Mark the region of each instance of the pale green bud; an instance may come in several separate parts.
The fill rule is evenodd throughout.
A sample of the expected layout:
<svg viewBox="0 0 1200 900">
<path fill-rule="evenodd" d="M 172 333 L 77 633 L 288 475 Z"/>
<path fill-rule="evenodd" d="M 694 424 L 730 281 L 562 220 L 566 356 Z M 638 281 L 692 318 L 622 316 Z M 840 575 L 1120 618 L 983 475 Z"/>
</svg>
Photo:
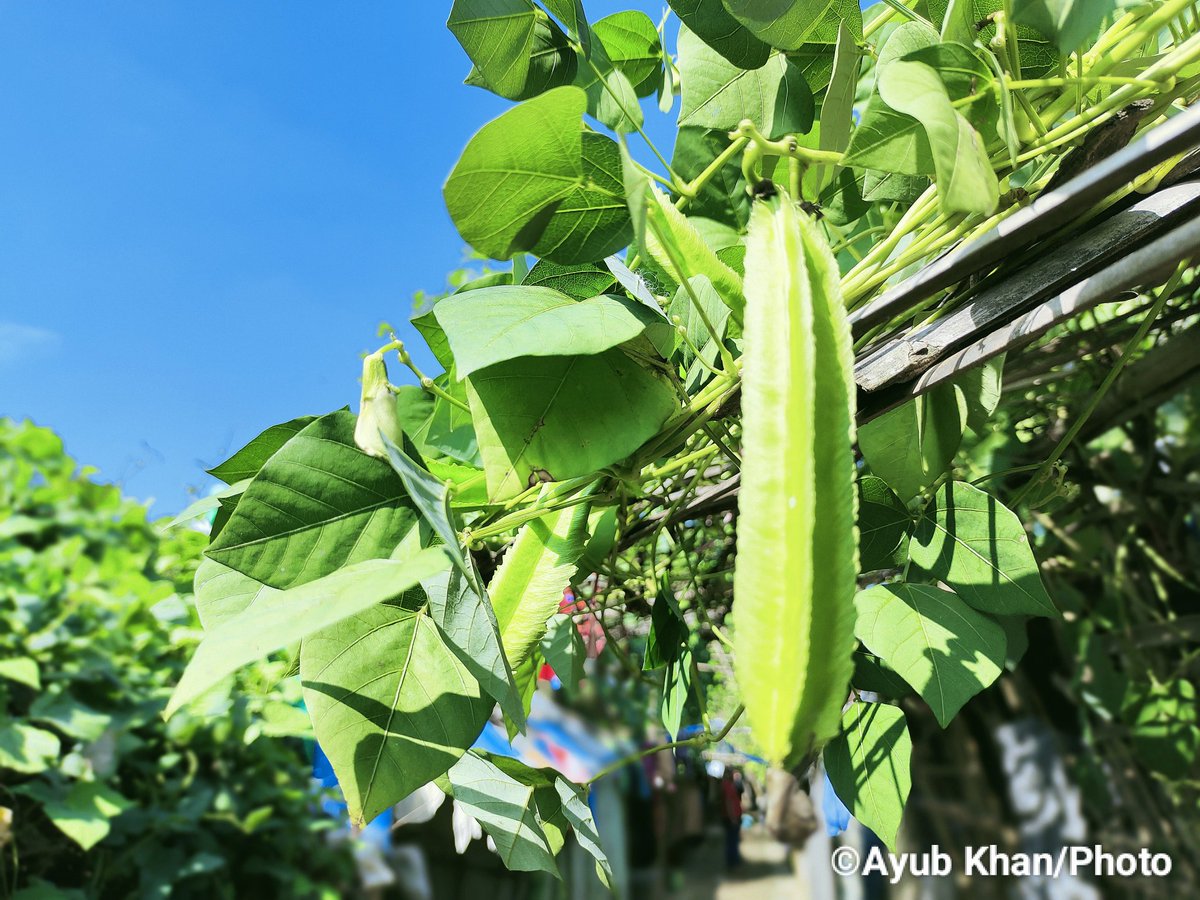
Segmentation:
<svg viewBox="0 0 1200 900">
<path fill-rule="evenodd" d="M 355 430 L 355 442 L 361 450 L 369 455 L 385 459 L 387 455 L 380 432 L 399 446 L 402 439 L 402 432 L 396 406 L 396 400 L 389 387 L 386 365 L 381 351 L 365 356 L 363 363 L 361 403 Z"/>
</svg>

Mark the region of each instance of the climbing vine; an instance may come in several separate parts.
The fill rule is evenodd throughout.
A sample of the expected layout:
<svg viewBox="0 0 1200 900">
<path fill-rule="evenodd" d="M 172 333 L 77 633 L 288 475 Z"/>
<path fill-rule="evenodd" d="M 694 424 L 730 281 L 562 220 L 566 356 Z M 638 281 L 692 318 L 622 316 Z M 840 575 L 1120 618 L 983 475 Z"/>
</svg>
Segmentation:
<svg viewBox="0 0 1200 900">
<path fill-rule="evenodd" d="M 893 848 L 909 789 L 912 742 L 895 685 L 918 694 L 942 728 L 1022 656 L 1028 619 L 1058 616 L 1060 605 L 1043 584 L 1023 512 L 1068 495 L 1054 461 L 965 478 L 959 450 L 989 436 L 1002 393 L 1004 357 L 999 355 L 889 409 L 856 414 L 855 362 L 914 325 L 937 321 L 970 300 L 972 285 L 951 285 L 907 305 L 866 316 L 883 291 L 952 247 L 970 243 L 1121 144 L 1192 102 L 1200 85 L 1200 25 L 1191 0 L 1130 4 L 1060 0 L 890 0 L 862 11 L 851 2 L 674 0 L 661 23 L 630 10 L 590 21 L 576 0 L 456 0 L 447 24 L 472 63 L 466 82 L 515 102 L 471 138 L 444 184 L 445 205 L 464 240 L 503 267 L 466 282 L 411 320 L 425 347 L 394 335 L 363 360 L 361 405 L 272 426 L 212 472 L 225 482 L 194 598 L 208 630 L 169 706 L 174 713 L 243 666 L 286 648 L 297 651 L 306 707 L 357 821 L 369 819 L 430 781 L 474 811 L 510 867 L 556 871 L 554 856 L 571 830 L 608 877 L 583 786 L 470 749 L 490 715 L 520 732 L 543 663 L 577 684 L 583 649 L 574 621 L 593 616 L 606 631 L 605 670 L 616 680 L 653 689 L 663 730 L 701 747 L 743 724 L 770 765 L 803 774 L 820 759 L 851 812 Z M 679 122 L 671 157 L 645 134 L 654 101 Z M 1092 216 L 1159 182 L 1175 158 L 1099 199 Z M 1182 271 L 1158 293 L 1164 300 L 1191 278 Z M 583 607 L 559 609 L 569 586 Z"/>
</svg>

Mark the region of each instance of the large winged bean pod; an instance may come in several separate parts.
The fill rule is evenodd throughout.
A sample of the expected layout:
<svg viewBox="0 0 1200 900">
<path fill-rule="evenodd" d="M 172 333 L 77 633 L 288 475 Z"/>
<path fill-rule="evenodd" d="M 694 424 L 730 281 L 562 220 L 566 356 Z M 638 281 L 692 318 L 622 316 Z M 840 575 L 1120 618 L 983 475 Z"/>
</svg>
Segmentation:
<svg viewBox="0 0 1200 900">
<path fill-rule="evenodd" d="M 837 733 L 852 670 L 855 583 L 857 572 L 856 500 L 853 453 L 855 396 L 853 388 L 851 339 L 834 258 L 814 223 L 783 193 L 774 199 L 757 203 L 751 217 L 746 260 L 743 377 L 743 461 L 734 592 L 736 670 L 753 733 L 771 763 L 792 766 Z"/>
</svg>

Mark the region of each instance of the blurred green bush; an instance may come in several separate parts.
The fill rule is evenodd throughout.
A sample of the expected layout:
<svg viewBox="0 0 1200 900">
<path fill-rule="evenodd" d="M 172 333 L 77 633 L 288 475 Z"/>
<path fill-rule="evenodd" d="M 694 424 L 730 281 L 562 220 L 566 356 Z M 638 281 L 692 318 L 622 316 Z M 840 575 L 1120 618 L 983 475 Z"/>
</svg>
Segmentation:
<svg viewBox="0 0 1200 900">
<path fill-rule="evenodd" d="M 196 531 L 151 524 L 144 508 L 66 457 L 60 439 L 48 429 L 0 418 L 0 896 L 37 897 L 282 897 L 339 896 L 356 880 L 348 848 L 329 846 L 323 833 L 332 823 L 317 812 L 302 737 L 310 732 L 306 713 L 295 705 L 300 691 L 283 662 L 263 664 L 243 674 L 238 692 L 214 692 L 206 708 L 186 709 L 166 724 L 160 714 L 201 632 L 187 594 L 207 536 Z"/>
</svg>

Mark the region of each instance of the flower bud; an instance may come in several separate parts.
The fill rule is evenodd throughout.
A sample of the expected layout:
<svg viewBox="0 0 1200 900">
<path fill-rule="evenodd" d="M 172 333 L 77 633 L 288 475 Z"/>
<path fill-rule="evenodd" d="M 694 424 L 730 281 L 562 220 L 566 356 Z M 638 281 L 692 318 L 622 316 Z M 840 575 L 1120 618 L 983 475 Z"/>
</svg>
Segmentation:
<svg viewBox="0 0 1200 900">
<path fill-rule="evenodd" d="M 381 351 L 366 356 L 363 361 L 361 402 L 355 430 L 355 442 L 361 450 L 369 455 L 385 459 L 387 455 L 380 433 L 399 445 L 402 439 L 402 432 L 396 406 L 396 400 L 389 387 L 386 366 Z"/>
</svg>

